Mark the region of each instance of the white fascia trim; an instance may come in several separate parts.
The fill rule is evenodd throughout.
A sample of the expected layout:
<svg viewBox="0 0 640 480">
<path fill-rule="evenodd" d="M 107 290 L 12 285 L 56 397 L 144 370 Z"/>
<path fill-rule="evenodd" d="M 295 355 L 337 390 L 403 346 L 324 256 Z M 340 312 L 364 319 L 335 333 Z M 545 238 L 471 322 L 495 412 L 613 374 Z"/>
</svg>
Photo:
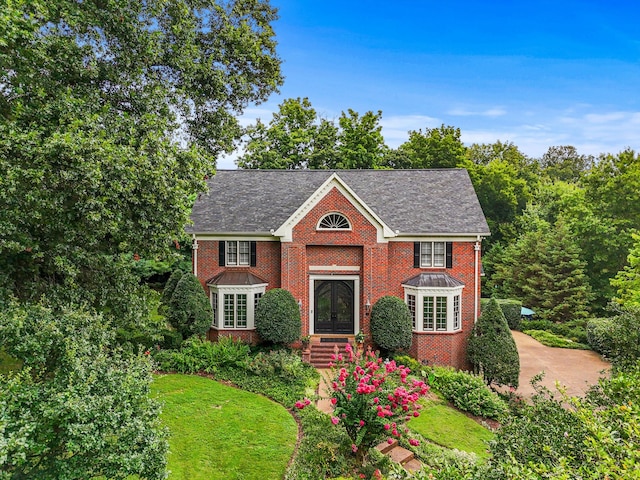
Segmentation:
<svg viewBox="0 0 640 480">
<path fill-rule="evenodd" d="M 336 173 L 333 173 L 274 233 L 273 235 L 280 238 L 282 242 L 292 242 L 292 231 L 296 224 L 304 218 L 312 208 L 314 208 L 334 187 L 348 199 L 352 204 L 372 225 L 376 226 L 377 232 L 377 241 L 385 244 L 388 240 L 396 235 L 353 191 Z"/>
</svg>

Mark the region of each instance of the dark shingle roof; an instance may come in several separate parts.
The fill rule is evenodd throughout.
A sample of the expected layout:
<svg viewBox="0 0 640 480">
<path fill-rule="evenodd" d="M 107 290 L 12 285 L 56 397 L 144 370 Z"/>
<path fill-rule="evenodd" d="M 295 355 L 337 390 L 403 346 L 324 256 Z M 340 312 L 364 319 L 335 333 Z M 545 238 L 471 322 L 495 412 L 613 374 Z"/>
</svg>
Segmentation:
<svg viewBox="0 0 640 480">
<path fill-rule="evenodd" d="M 207 285 L 223 285 L 227 286 L 232 285 L 252 285 L 265 284 L 269 283 L 254 274 L 247 272 L 229 271 L 225 271 L 218 274 L 207 281 Z"/>
<path fill-rule="evenodd" d="M 186 228 L 189 233 L 266 233 L 279 227 L 334 173 L 390 228 L 403 234 L 489 234 L 489 229 L 467 172 L 463 169 L 441 169 L 435 170 L 220 170 L 208 181 L 209 193 L 203 193 L 195 203 L 191 217 L 194 224 Z"/>
</svg>

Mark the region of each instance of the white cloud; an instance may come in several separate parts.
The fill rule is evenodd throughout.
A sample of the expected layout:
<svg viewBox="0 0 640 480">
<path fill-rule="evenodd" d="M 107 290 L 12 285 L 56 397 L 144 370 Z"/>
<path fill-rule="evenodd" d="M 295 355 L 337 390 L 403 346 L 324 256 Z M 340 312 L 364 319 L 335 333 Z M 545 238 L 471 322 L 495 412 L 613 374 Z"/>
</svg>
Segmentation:
<svg viewBox="0 0 640 480">
<path fill-rule="evenodd" d="M 452 116 L 470 116 L 491 117 L 489 118 L 503 116 L 508 113 L 506 109 L 502 107 L 495 107 L 484 110 L 475 110 L 462 107 L 459 107 L 448 110 L 446 113 Z"/>
</svg>

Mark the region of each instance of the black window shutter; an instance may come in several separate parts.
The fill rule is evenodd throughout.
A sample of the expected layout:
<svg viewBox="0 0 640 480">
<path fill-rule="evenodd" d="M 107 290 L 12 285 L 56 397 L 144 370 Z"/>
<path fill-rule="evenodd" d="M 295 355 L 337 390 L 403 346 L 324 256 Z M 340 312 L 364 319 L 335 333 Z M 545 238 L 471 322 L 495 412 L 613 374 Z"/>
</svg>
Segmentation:
<svg viewBox="0 0 640 480">
<path fill-rule="evenodd" d="M 446 242 L 446 268 L 452 268 L 452 249 L 453 243 L 451 242 Z"/>
<path fill-rule="evenodd" d="M 250 266 L 255 267 L 257 263 L 256 242 L 257 241 L 251 241 L 250 244 Z"/>
<path fill-rule="evenodd" d="M 414 242 L 414 263 L 413 267 L 415 268 L 419 268 L 420 266 L 420 242 Z"/>
<path fill-rule="evenodd" d="M 224 241 L 219 241 L 219 266 L 225 266 L 226 262 L 225 253 L 226 255 L 226 242 Z"/>
</svg>

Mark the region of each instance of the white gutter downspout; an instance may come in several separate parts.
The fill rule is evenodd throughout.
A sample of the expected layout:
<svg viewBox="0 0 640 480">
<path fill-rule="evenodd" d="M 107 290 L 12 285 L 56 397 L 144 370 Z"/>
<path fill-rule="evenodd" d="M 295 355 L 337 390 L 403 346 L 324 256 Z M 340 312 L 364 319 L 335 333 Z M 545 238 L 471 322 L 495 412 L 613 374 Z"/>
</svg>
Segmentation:
<svg viewBox="0 0 640 480">
<path fill-rule="evenodd" d="M 474 326 L 477 322 L 478 318 L 478 289 L 479 267 L 479 258 L 481 247 L 481 237 L 478 235 L 474 246 L 475 260 L 474 290 Z"/>
<path fill-rule="evenodd" d="M 197 277 L 197 265 L 198 259 L 197 255 L 198 251 L 198 242 L 196 238 L 195 234 L 192 235 L 193 240 L 192 245 L 192 260 L 193 266 L 192 264 L 193 275 Z"/>
</svg>

